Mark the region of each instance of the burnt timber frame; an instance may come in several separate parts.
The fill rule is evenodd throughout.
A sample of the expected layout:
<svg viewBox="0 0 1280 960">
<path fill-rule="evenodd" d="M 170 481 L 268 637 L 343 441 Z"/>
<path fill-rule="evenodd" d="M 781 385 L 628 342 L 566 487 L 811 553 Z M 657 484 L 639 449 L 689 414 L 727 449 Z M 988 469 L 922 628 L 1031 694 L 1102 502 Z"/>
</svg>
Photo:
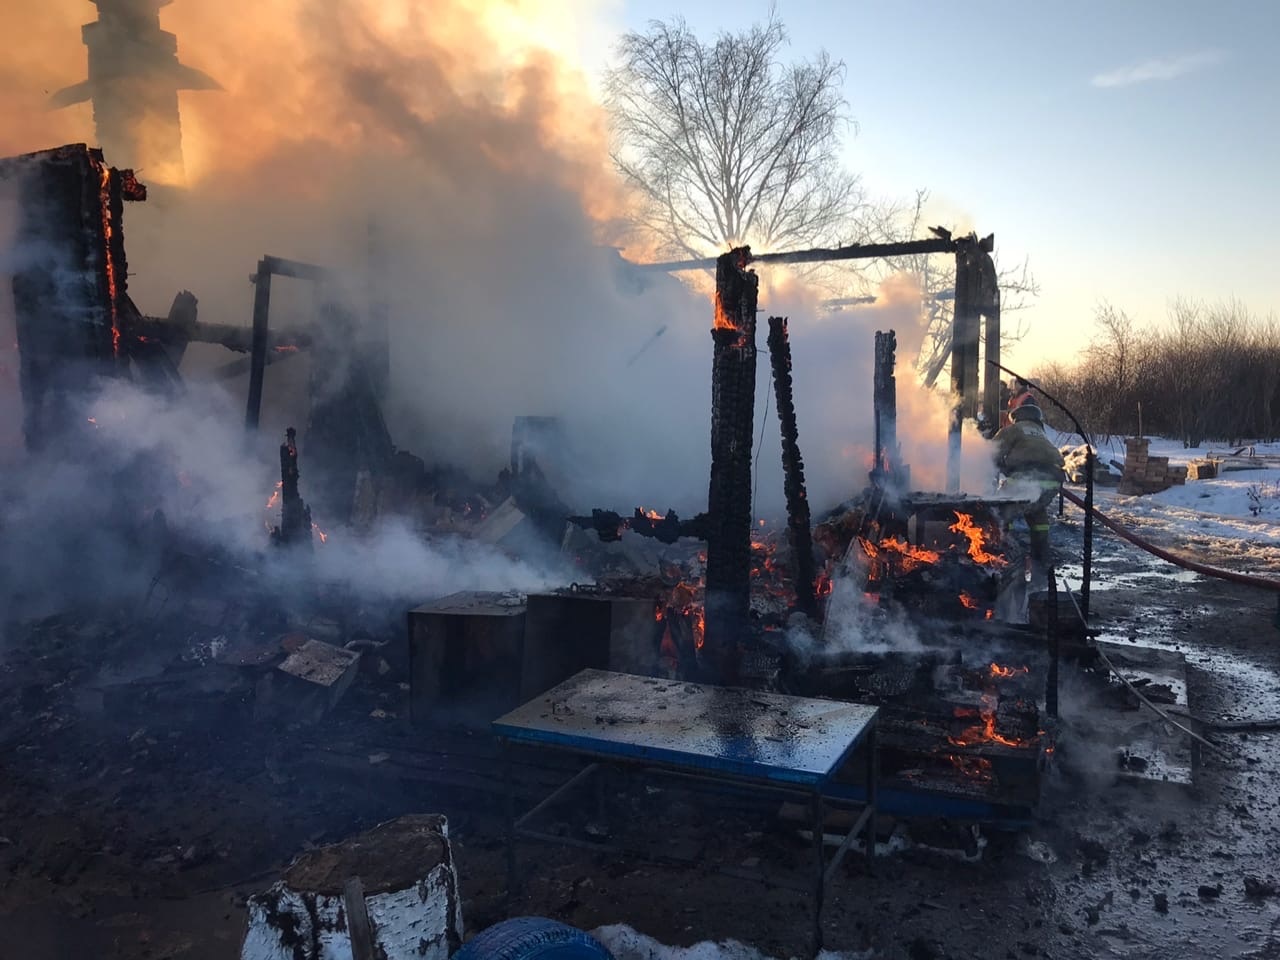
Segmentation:
<svg viewBox="0 0 1280 960">
<path fill-rule="evenodd" d="M 1000 302 L 993 259 L 994 233 L 979 240 L 975 234 L 956 238 L 945 228 L 933 227 L 934 238 L 889 243 L 853 244 L 839 247 L 764 254 L 748 254 L 748 263 L 810 263 L 931 254 L 953 254 L 956 258 L 956 291 L 953 318 L 952 391 L 955 402 L 948 439 L 948 492 L 958 492 L 960 481 L 960 448 L 963 419 L 977 417 L 980 394 L 987 418 L 998 417 L 1000 388 L 999 379 L 988 377 L 980 390 L 979 342 L 986 340 L 988 360 L 1000 361 Z M 640 271 L 669 272 L 716 268 L 719 257 L 632 265 Z"/>
<path fill-rule="evenodd" d="M 269 348 L 269 323 L 271 278 L 276 275 L 320 282 L 328 281 L 333 274 L 326 268 L 298 261 L 267 255 L 259 261 L 256 272 L 250 279 L 255 286 L 252 335 L 250 347 L 251 361 L 245 425 L 248 431 L 256 431 L 259 425 L 263 386 Z"/>
<path fill-rule="evenodd" d="M 811 956 L 816 958 L 823 948 L 821 920 L 826 888 L 858 835 L 863 834 L 868 865 L 873 869 L 876 847 L 877 784 L 879 764 L 875 723 L 854 746 L 864 754 L 867 787 L 856 800 L 834 795 L 818 784 L 808 790 L 767 779 L 699 770 L 693 766 L 651 758 L 630 760 L 590 749 L 496 736 L 506 789 L 504 805 L 507 853 L 507 899 L 508 907 L 521 890 L 516 844 L 521 839 L 571 847 L 676 867 L 704 866 L 700 860 L 659 855 L 611 843 L 564 836 L 529 826 L 530 822 L 574 791 L 594 780 L 597 814 L 603 816 L 605 792 L 602 775 L 608 767 L 637 769 L 652 777 L 664 777 L 724 789 L 740 788 L 765 796 L 777 796 L 807 803 L 810 813 L 811 847 L 814 859 L 812 884 L 800 884 L 734 867 L 713 868 L 714 873 L 811 895 Z M 515 813 L 517 783 L 512 748 L 517 743 L 588 759 L 589 763 L 522 814 Z M 826 812 L 840 808 L 862 809 L 848 832 L 844 833 L 829 860 L 826 853 Z"/>
</svg>

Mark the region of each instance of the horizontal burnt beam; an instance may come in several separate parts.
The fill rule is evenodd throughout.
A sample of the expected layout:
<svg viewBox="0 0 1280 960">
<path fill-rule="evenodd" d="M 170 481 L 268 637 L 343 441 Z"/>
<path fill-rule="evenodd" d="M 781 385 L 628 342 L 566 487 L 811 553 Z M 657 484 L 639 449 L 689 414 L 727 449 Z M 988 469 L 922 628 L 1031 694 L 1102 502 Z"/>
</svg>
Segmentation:
<svg viewBox="0 0 1280 960">
<path fill-rule="evenodd" d="M 258 271 L 259 275 L 264 273 L 301 279 L 317 281 L 325 281 L 334 276 L 334 271 L 328 268 L 304 262 L 268 255 L 264 255 L 259 264 Z"/>
<path fill-rule="evenodd" d="M 856 244 L 832 248 L 818 248 L 796 251 L 750 255 L 749 263 L 809 263 L 861 259 L 869 259 L 943 253 L 955 253 L 961 238 L 952 238 L 948 236 L 890 243 Z M 633 264 L 637 269 L 655 272 L 676 272 L 700 269 L 711 269 L 716 266 L 718 257 L 643 264 Z M 993 240 L 989 237 L 982 241 L 984 247 Z"/>
<path fill-rule="evenodd" d="M 249 352 L 252 348 L 252 327 L 240 325 L 199 322 L 188 324 L 176 323 L 165 318 L 147 316 L 131 325 L 131 333 L 167 342 L 198 342 L 216 344 L 236 352 Z M 285 329 L 268 332 L 268 345 L 270 349 L 306 348 L 312 344 L 312 334 L 306 331 Z"/>
</svg>

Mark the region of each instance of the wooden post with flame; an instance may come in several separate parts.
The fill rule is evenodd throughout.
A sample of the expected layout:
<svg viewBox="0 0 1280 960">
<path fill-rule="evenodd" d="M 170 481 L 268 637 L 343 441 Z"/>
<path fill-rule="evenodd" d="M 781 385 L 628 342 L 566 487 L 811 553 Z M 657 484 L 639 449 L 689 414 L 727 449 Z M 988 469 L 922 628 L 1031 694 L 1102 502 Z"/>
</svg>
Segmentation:
<svg viewBox="0 0 1280 960">
<path fill-rule="evenodd" d="M 798 444 L 798 431 L 793 396 L 792 363 L 787 318 L 770 316 L 768 341 L 777 409 L 782 435 L 781 452 L 784 475 L 784 487 L 788 516 L 788 533 L 794 561 L 796 603 L 799 611 L 812 618 L 818 617 L 815 587 L 816 572 L 813 553 L 810 509 L 807 497 L 803 462 Z"/>
<path fill-rule="evenodd" d="M 745 267 L 750 261 L 750 249 L 743 246 L 721 256 L 717 261 L 713 350 L 711 439 L 712 457 L 708 502 L 706 592 L 706 623 L 703 656 L 705 679 L 732 684 L 737 676 L 738 646 L 747 629 L 751 561 L 753 420 L 757 351 L 755 339 L 758 277 Z"/>
</svg>

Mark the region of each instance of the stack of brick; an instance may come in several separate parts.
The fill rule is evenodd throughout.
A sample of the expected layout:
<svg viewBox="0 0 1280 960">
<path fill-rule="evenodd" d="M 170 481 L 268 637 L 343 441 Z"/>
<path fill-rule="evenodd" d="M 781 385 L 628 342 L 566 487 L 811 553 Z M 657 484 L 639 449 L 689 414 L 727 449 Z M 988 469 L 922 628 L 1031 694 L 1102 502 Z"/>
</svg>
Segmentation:
<svg viewBox="0 0 1280 960">
<path fill-rule="evenodd" d="M 1139 495 L 1159 492 L 1172 486 L 1185 484 L 1189 472 L 1186 466 L 1170 465 L 1167 457 L 1154 457 L 1149 455 L 1149 441 L 1144 438 L 1128 438 L 1126 442 L 1126 454 L 1123 473 L 1118 490 L 1123 495 Z"/>
<path fill-rule="evenodd" d="M 1190 461 L 1188 468 L 1188 477 L 1191 479 L 1213 479 L 1217 477 L 1218 473 L 1219 461 L 1208 459 L 1199 459 Z"/>
</svg>

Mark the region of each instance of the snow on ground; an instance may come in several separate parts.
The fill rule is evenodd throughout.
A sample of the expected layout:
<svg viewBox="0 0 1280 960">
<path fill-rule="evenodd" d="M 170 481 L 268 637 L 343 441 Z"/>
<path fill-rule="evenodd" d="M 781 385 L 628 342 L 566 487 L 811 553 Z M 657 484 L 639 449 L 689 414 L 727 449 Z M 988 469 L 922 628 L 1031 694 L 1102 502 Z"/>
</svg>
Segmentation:
<svg viewBox="0 0 1280 960">
<path fill-rule="evenodd" d="M 595 929 L 591 934 L 608 948 L 616 960 L 773 960 L 757 949 L 732 940 L 716 943 L 705 941 L 689 947 L 668 947 L 626 925 L 617 924 Z M 824 950 L 818 954 L 818 960 L 870 960 L 873 952 L 836 952 Z"/>
<path fill-rule="evenodd" d="M 1239 572 L 1264 573 L 1280 569 L 1280 465 L 1263 469 L 1229 470 L 1210 480 L 1189 480 L 1159 493 L 1139 496 L 1121 496 L 1114 488 L 1098 487 L 1095 494 L 1099 509 L 1159 545 L 1211 563 L 1219 563 Z M 1184 463 L 1192 459 L 1227 456 L 1239 448 L 1217 444 L 1187 449 L 1177 440 L 1150 438 L 1150 455 L 1169 457 L 1171 463 Z M 1098 456 L 1104 462 L 1124 459 L 1124 438 L 1115 438 L 1108 444 L 1099 443 Z M 1280 457 L 1280 444 L 1248 444 L 1256 457 Z M 1066 446 L 1072 439 L 1065 435 L 1058 439 Z"/>
</svg>

